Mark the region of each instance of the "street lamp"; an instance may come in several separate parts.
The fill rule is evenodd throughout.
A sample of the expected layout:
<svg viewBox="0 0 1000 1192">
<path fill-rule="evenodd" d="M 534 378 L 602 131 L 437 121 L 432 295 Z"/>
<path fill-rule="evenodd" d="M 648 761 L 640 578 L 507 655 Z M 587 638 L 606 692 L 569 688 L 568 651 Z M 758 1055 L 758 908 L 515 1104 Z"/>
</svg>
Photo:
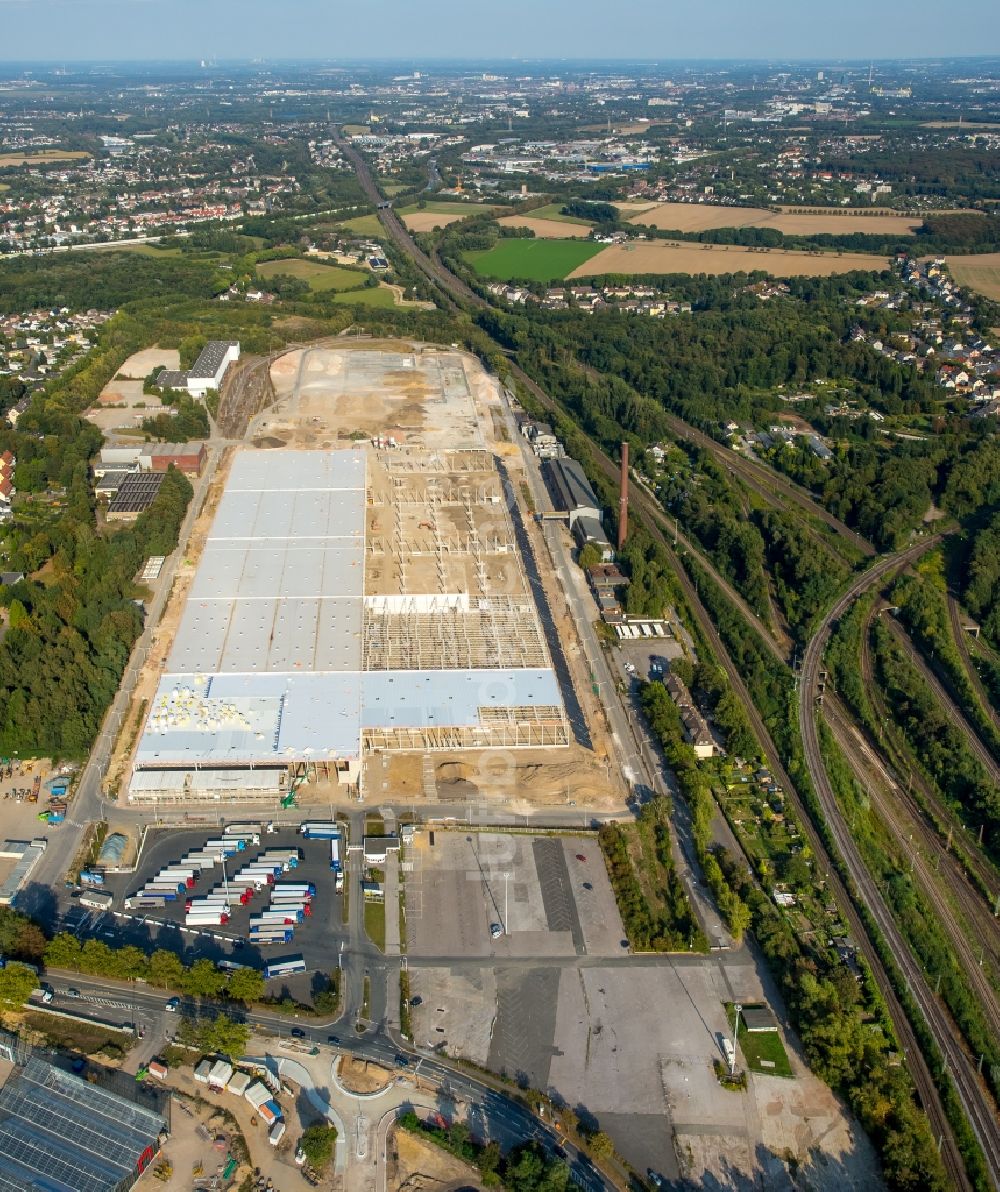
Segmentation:
<svg viewBox="0 0 1000 1192">
<path fill-rule="evenodd" d="M 740 1014 L 743 1006 L 739 1003 L 734 1003 L 734 1023 L 733 1046 L 732 1055 L 730 1061 L 730 1076 L 735 1075 L 736 1055 L 736 1048 L 738 1036 L 738 1030 Z"/>
</svg>

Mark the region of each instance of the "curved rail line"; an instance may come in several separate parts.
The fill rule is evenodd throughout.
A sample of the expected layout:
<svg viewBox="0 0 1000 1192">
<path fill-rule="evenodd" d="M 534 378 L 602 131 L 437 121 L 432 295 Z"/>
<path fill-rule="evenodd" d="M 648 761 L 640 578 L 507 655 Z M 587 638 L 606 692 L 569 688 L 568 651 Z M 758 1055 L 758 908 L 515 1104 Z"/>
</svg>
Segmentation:
<svg viewBox="0 0 1000 1192">
<path fill-rule="evenodd" d="M 898 620 L 890 615 L 883 619 L 897 644 L 903 651 L 932 692 L 948 718 L 966 739 L 969 747 L 985 770 L 991 782 L 1000 787 L 1000 765 L 965 714 L 953 699 Z"/>
<path fill-rule="evenodd" d="M 829 829 L 859 895 L 886 941 L 951 1075 L 964 1111 L 981 1146 L 994 1183 L 1000 1186 L 1000 1129 L 994 1105 L 984 1086 L 953 1022 L 932 990 L 903 938 L 875 880 L 862 859 L 842 815 L 822 758 L 817 727 L 816 709 L 822 655 L 832 626 L 861 594 L 895 570 L 913 561 L 942 540 L 939 533 L 893 555 L 881 559 L 856 579 L 828 611 L 806 649 L 800 674 L 799 699 L 799 718 L 806 763 Z"/>
</svg>

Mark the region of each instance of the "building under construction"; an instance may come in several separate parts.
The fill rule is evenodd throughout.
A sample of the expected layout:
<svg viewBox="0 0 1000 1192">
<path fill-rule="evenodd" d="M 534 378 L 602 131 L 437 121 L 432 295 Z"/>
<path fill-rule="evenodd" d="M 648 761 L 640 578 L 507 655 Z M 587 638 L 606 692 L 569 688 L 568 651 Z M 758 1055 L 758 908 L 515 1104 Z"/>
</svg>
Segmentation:
<svg viewBox="0 0 1000 1192">
<path fill-rule="evenodd" d="M 363 752 L 564 746 L 571 741 L 564 708 L 494 459 L 486 450 L 437 451 L 376 444 L 329 451 L 245 451 L 237 453 L 134 756 L 128 793 L 132 801 L 275 801 L 308 769 L 346 784 L 359 782 Z"/>
</svg>

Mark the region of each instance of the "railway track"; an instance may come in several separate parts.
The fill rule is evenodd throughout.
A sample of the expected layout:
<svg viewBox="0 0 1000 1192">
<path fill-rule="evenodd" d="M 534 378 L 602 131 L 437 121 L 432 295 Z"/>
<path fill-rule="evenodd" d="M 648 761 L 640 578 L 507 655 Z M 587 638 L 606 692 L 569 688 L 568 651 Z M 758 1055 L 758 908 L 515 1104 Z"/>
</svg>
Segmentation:
<svg viewBox="0 0 1000 1192">
<path fill-rule="evenodd" d="M 955 597 L 949 594 L 947 600 L 950 621 L 955 644 L 967 676 L 978 696 L 981 704 L 996 730 L 1000 733 L 1000 717 L 973 662 L 969 648 L 966 631 L 962 627 L 959 604 Z"/>
<path fill-rule="evenodd" d="M 920 653 L 901 624 L 890 614 L 883 619 L 894 639 L 931 690 L 950 721 L 956 726 L 966 739 L 969 747 L 983 767 L 994 785 L 1000 786 L 1000 766 L 991 751 Z"/>
<path fill-rule="evenodd" d="M 869 745 L 838 698 L 827 691 L 822 702 L 824 714 L 857 779 L 869 797 L 887 831 L 894 836 L 904 855 L 909 854 L 912 872 L 946 932 L 970 987 L 982 1008 L 992 1032 L 1000 1039 L 1000 995 L 996 981 L 1000 970 L 1000 927 L 971 885 L 959 861 L 925 820 L 920 808 Z M 940 890 L 943 882 L 959 910 L 957 915 L 950 900 Z M 983 967 L 989 957 L 991 977 Z M 970 942 L 973 937 L 980 941 L 978 946 Z"/>
<path fill-rule="evenodd" d="M 796 485 L 772 469 L 744 457 L 673 414 L 667 414 L 667 424 L 676 437 L 685 439 L 710 452 L 719 464 L 773 505 L 776 492 L 797 506 L 802 512 L 826 525 L 841 539 L 869 558 L 874 557 L 876 550 L 868 541 L 837 518 Z M 833 546 L 831 542 L 824 540 L 827 546 Z"/>
<path fill-rule="evenodd" d="M 852 899 L 830 859 L 827 848 L 782 763 L 778 751 L 743 680 L 679 559 L 661 530 L 657 516 L 649 519 L 649 498 L 643 493 L 633 505 L 646 514 L 650 534 L 660 544 L 693 614 L 743 706 L 771 769 L 791 798 L 817 861 L 825 871 L 831 893 L 839 904 L 878 985 L 919 1096 L 935 1136 L 939 1138 L 943 1164 L 955 1188 L 971 1187 L 951 1127 L 916 1035 Z M 482 308 L 487 304 L 464 283 L 420 250 L 390 208 L 380 208 L 378 214 L 385 230 L 423 273 L 445 292 L 449 309 L 460 310 L 462 304 Z M 377 206 L 382 201 L 364 159 L 337 134 L 334 140 L 354 167 L 364 191 Z M 838 605 L 838 616 L 862 589 L 897 563 L 895 556 L 874 565 L 875 577 L 867 573 L 849 589 L 847 599 Z M 548 410 L 560 409 L 516 363 L 509 361 L 511 372 Z M 957 1045 L 948 1030 L 942 1027 L 940 1007 L 931 1003 L 920 1008 L 936 1039 L 942 1031 L 953 1050 Z M 967 1086 L 959 1088 L 963 1107 L 973 1123 L 977 1136 L 987 1132 L 981 1118 L 981 1105 L 970 1101 Z M 612 480 L 617 479 L 617 465 L 588 437 L 596 465 Z M 889 939 L 899 964 L 912 959 L 895 931 Z M 833 617 L 824 622 L 825 633 L 816 636 L 810 644 L 817 663 Z M 935 541 L 931 539 L 909 550 L 913 557 Z M 864 554 L 873 554 L 873 548 L 862 539 Z M 1000 1151 L 993 1147 L 994 1165 Z M 953 1067 L 953 1052 L 946 1052 Z M 811 722 L 811 698 L 807 703 Z M 919 969 L 913 976 L 920 981 Z M 976 1089 L 977 1102 L 982 1090 Z"/>
<path fill-rule="evenodd" d="M 887 751 L 892 755 L 889 759 L 901 771 L 905 769 L 907 776 L 907 793 L 920 809 L 925 822 L 948 847 L 961 848 L 959 859 L 988 900 L 989 909 L 995 916 L 1000 906 L 1000 874 L 982 849 L 972 832 L 919 770 L 908 753 L 908 747 L 890 737 L 876 746 L 869 733 L 865 732 L 865 737 L 872 749 L 880 754 Z M 870 641 L 870 627 L 878 608 L 873 606 L 862 628 L 861 641 L 861 673 L 864 687 L 876 715 L 887 723 L 891 715 L 881 693 L 873 664 Z M 912 792 L 911 787 L 920 792 L 923 805 Z M 901 778 L 896 774 L 897 784 L 901 785 Z"/>
<path fill-rule="evenodd" d="M 873 877 L 863 861 L 840 810 L 821 755 L 816 717 L 822 655 L 832 626 L 862 593 L 894 571 L 912 562 L 941 540 L 941 535 L 933 535 L 911 547 L 881 559 L 855 580 L 827 613 L 805 651 L 799 685 L 799 719 L 805 759 L 826 823 L 858 894 L 886 942 L 952 1078 L 964 1112 L 981 1147 L 994 1184 L 1000 1187 L 1000 1129 L 994 1104 L 985 1089 L 955 1025 L 931 989 L 922 970 L 909 949 Z M 954 1156 L 947 1163 L 954 1178 Z"/>
</svg>

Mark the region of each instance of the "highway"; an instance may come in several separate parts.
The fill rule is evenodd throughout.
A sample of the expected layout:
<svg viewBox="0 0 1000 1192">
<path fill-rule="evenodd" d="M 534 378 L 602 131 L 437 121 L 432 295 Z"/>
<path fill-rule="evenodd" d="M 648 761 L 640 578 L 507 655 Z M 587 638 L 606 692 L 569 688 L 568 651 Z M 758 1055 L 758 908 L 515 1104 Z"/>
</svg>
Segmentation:
<svg viewBox="0 0 1000 1192">
<path fill-rule="evenodd" d="M 805 651 L 799 679 L 799 721 L 807 767 L 829 829 L 856 890 L 889 947 L 954 1082 L 962 1107 L 984 1152 L 994 1182 L 1000 1185 L 1000 1128 L 993 1103 L 986 1092 L 946 1010 L 931 989 L 921 967 L 909 949 L 875 881 L 865 865 L 843 817 L 821 756 L 815 712 L 823 652 L 832 626 L 862 593 L 892 572 L 912 562 L 941 541 L 941 535 L 933 535 L 904 550 L 883 558 L 856 579 L 825 615 Z M 967 1185 L 963 1164 L 948 1129 L 943 1156 L 953 1180 Z M 907 1038 L 917 1045 L 905 1016 L 899 1023 L 892 1014 L 897 1030 L 905 1030 L 902 1039 L 912 1061 L 914 1057 Z M 932 1117 L 936 1130 L 944 1129 L 944 1121 L 934 1121 L 941 1109 L 935 1096 Z M 922 1097 L 930 1074 L 925 1071 L 917 1081 Z"/>
<path fill-rule="evenodd" d="M 943 1161 L 956 1188 L 971 1186 L 935 1084 L 911 1024 L 850 895 L 831 862 L 826 847 L 788 773 L 743 680 L 686 573 L 657 524 L 663 510 L 650 510 L 651 499 L 640 491 L 631 499 L 632 512 L 644 515 L 649 531 L 663 548 L 692 611 L 745 710 L 774 775 L 791 798 L 817 860 L 876 979 L 934 1134 L 940 1139 Z M 928 993 L 921 971 L 904 943 L 845 829 L 820 757 L 813 711 L 822 652 L 831 625 L 866 588 L 893 569 L 915 558 L 941 539 L 934 535 L 903 552 L 880 560 L 858 577 L 825 618 L 808 646 L 799 689 L 799 715 L 810 776 L 820 795 L 824 811 L 829 807 L 836 817 L 838 847 L 846 846 L 863 879 L 858 894 L 868 906 L 867 890 L 891 929 L 885 937 L 897 963 L 915 987 Z M 956 1080 L 962 1075 L 962 1107 L 975 1122 L 976 1137 L 992 1139 L 992 1165 L 1000 1164 L 1000 1132 L 977 1080 L 969 1076 L 967 1058 L 954 1037 L 949 1020 L 931 996 L 919 1000 L 921 1014 L 934 1025 L 933 1034 L 948 1061 Z M 391 209 L 383 206 L 377 214 L 391 238 L 433 282 L 445 289 L 448 307 L 487 305 L 467 285 L 418 249 Z M 340 139 L 338 144 L 355 169 L 363 188 L 375 204 L 383 202 L 366 163 L 352 146 Z M 560 407 L 513 361 L 510 370 L 546 409 L 562 412 Z M 618 467 L 595 442 L 588 440 L 596 463 L 612 482 L 617 480 Z"/>
</svg>

